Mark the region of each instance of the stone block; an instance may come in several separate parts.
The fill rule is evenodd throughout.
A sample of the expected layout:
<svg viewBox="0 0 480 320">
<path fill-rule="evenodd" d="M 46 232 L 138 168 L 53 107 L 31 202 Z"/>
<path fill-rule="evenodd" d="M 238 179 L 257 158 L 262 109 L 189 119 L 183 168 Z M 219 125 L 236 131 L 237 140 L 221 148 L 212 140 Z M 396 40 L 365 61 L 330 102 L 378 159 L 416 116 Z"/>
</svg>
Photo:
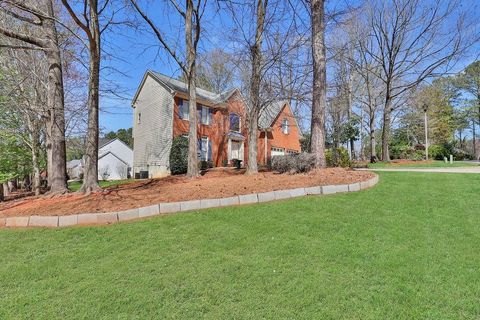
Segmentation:
<svg viewBox="0 0 480 320">
<path fill-rule="evenodd" d="M 139 209 L 137 209 L 139 208 L 131 209 L 119 212 L 117 212 L 118 216 L 118 221 L 127 221 L 140 218 L 139 217 Z"/>
<path fill-rule="evenodd" d="M 322 187 L 320 186 L 316 186 L 312 187 L 308 187 L 304 188 L 307 195 L 318 195 L 322 194 Z"/>
<path fill-rule="evenodd" d="M 348 185 L 332 185 L 328 186 L 323 186 L 322 189 L 323 194 L 332 194 L 337 193 L 348 192 Z"/>
<path fill-rule="evenodd" d="M 180 207 L 181 211 L 186 211 L 197 210 L 201 209 L 201 201 L 199 200 L 193 200 L 189 201 L 186 201 L 180 202 Z"/>
<path fill-rule="evenodd" d="M 58 216 L 31 216 L 29 220 L 28 226 L 35 227 L 57 227 L 58 225 L 58 220 L 59 220 Z"/>
<path fill-rule="evenodd" d="M 220 199 L 205 199 L 200 201 L 201 203 L 201 208 L 203 209 L 207 208 L 211 208 L 220 207 Z"/>
<path fill-rule="evenodd" d="M 27 217 L 7 217 L 6 220 L 6 226 L 9 227 L 26 227 L 28 226 L 28 222 L 30 217 L 26 216 Z"/>
<path fill-rule="evenodd" d="M 140 218 L 153 216 L 158 215 L 160 214 L 160 210 L 159 205 L 153 205 L 151 206 L 150 206 L 138 208 L 139 212 L 139 216 Z"/>
<path fill-rule="evenodd" d="M 86 214 L 78 214 L 77 217 L 78 217 L 77 224 L 80 225 L 94 225 L 98 223 L 98 214 L 94 213 L 90 213 Z"/>
<path fill-rule="evenodd" d="M 275 192 L 273 191 L 270 192 L 258 193 L 258 202 L 267 202 L 275 200 Z"/>
<path fill-rule="evenodd" d="M 362 188 L 360 188 L 360 183 L 354 183 L 349 185 L 348 184 L 348 188 L 349 192 L 353 192 L 358 191 Z"/>
<path fill-rule="evenodd" d="M 258 203 L 258 197 L 256 193 L 255 194 L 239 195 L 239 203 L 241 204 L 245 204 Z"/>
<path fill-rule="evenodd" d="M 73 226 L 78 224 L 78 215 L 70 215 L 66 216 L 59 216 L 59 220 L 58 225 L 60 227 Z"/>
<path fill-rule="evenodd" d="M 159 208 L 160 206 L 160 212 L 161 214 L 178 212 L 182 210 L 181 209 L 180 202 L 172 202 L 168 203 L 160 203 Z"/>
<path fill-rule="evenodd" d="M 118 217 L 116 212 L 112 212 L 114 213 L 101 213 L 97 214 L 97 223 L 100 224 L 110 224 L 117 223 L 118 221 Z"/>
<path fill-rule="evenodd" d="M 295 189 L 290 189 L 290 196 L 292 197 L 296 197 L 305 196 L 306 194 L 305 189 L 303 188 L 297 188 Z"/>
<path fill-rule="evenodd" d="M 290 190 L 279 190 L 275 191 L 275 199 L 278 200 L 283 199 L 287 199 L 291 197 Z"/>
<path fill-rule="evenodd" d="M 221 198 L 220 201 L 220 206 L 225 206 L 238 205 L 239 203 L 239 198 L 238 196 L 234 196 L 234 197 Z"/>
</svg>

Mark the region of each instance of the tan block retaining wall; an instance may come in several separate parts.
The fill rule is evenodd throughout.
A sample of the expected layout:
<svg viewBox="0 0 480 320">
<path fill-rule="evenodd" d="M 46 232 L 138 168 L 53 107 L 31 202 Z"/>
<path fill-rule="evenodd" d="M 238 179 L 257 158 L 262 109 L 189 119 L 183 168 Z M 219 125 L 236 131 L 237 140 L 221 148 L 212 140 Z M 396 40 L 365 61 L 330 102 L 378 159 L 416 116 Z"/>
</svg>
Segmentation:
<svg viewBox="0 0 480 320">
<path fill-rule="evenodd" d="M 31 216 L 13 217 L 0 218 L 0 227 L 62 227 L 82 225 L 100 225 L 111 224 L 124 221 L 134 220 L 159 215 L 184 211 L 198 210 L 208 208 L 221 207 L 233 205 L 259 203 L 308 195 L 322 195 L 350 192 L 354 192 L 369 188 L 377 184 L 379 179 L 377 174 L 375 177 L 363 182 L 346 185 L 335 185 L 299 188 L 243 195 L 218 199 L 208 199 L 163 203 L 153 205 L 145 207 L 131 209 L 119 212 L 101 213 L 92 213 L 78 214 L 63 216 L 39 216 L 35 215 Z"/>
</svg>

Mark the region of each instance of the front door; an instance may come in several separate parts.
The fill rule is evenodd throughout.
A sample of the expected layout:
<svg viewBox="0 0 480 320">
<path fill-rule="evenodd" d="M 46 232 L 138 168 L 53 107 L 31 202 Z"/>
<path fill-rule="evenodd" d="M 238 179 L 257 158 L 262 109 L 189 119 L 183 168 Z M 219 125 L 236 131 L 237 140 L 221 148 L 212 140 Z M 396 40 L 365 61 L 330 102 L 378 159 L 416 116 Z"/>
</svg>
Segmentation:
<svg viewBox="0 0 480 320">
<path fill-rule="evenodd" d="M 241 152 L 240 154 L 242 143 L 238 141 L 232 141 L 231 146 L 231 159 L 238 159 L 242 160 L 244 158 L 242 157 L 241 156 Z"/>
</svg>

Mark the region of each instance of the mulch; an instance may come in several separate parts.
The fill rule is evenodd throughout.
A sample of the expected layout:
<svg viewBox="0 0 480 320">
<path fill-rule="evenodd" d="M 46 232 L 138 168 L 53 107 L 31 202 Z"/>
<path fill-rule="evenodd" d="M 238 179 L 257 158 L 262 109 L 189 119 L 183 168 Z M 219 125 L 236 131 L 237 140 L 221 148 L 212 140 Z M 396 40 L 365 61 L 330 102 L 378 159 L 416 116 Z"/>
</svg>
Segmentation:
<svg viewBox="0 0 480 320">
<path fill-rule="evenodd" d="M 34 196 L 0 203 L 0 217 L 35 215 L 62 215 L 119 211 L 156 204 L 163 202 L 170 202 L 211 198 L 220 198 L 246 194 L 313 186 L 348 184 L 367 180 L 373 177 L 374 173 L 341 168 L 330 168 L 317 170 L 304 174 L 278 174 L 270 172 L 262 172 L 255 175 L 245 175 L 243 170 L 238 170 L 227 168 L 219 168 L 211 171 L 196 179 L 190 179 L 183 175 L 173 176 L 157 179 L 141 180 L 126 184 L 108 187 L 102 192 L 85 195 L 74 193 L 55 197 L 43 196 Z"/>
</svg>

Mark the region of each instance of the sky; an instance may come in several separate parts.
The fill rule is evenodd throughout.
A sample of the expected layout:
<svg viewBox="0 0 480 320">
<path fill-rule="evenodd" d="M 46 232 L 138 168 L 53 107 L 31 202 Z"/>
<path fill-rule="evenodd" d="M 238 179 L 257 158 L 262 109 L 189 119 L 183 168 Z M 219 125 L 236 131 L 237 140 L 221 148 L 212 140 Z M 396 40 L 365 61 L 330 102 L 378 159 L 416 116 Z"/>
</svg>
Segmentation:
<svg viewBox="0 0 480 320">
<path fill-rule="evenodd" d="M 180 76 L 179 67 L 160 46 L 158 40 L 146 29 L 142 27 L 134 28 L 122 26 L 114 26 L 110 31 L 106 32 L 103 41 L 105 50 L 101 80 L 104 88 L 116 86 L 115 94 L 102 95 L 101 100 L 100 126 L 102 132 L 115 131 L 121 128 L 128 128 L 132 126 L 132 115 L 131 100 L 145 72 L 149 69 L 172 76 Z M 178 14 L 170 8 L 166 11 L 167 2 L 159 1 L 148 2 L 146 6 L 143 1 L 139 1 L 149 16 L 168 36 L 168 41 L 174 45 L 178 51 L 182 53 L 182 46 L 178 44 L 183 42 L 183 26 Z M 206 10 L 203 39 L 200 45 L 199 52 L 205 52 L 213 48 L 225 48 L 229 43 L 224 39 L 229 37 L 224 31 L 229 29 L 232 25 L 227 14 L 218 12 L 215 7 L 210 7 Z M 478 12 L 480 17 L 479 0 L 460 0 L 463 7 Z M 473 61 L 475 57 L 471 55 L 464 58 L 456 67 L 457 72 Z M 331 1 L 326 3 L 331 7 L 336 7 L 344 5 L 343 0 Z M 136 15 L 133 11 L 123 12 L 130 19 Z M 478 44 L 471 52 L 479 54 L 480 46 Z M 355 0 L 353 4 L 360 3 Z"/>
</svg>

